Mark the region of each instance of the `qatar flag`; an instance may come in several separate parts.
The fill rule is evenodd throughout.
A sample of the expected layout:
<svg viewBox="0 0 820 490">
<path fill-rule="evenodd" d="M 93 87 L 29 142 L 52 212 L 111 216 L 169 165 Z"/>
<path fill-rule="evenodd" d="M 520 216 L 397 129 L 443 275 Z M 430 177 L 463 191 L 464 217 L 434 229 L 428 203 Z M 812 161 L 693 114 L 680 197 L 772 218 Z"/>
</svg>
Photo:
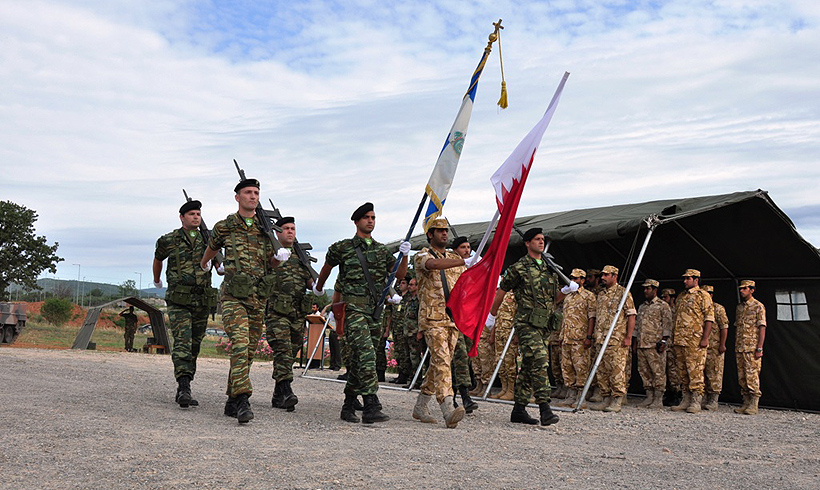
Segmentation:
<svg viewBox="0 0 820 490">
<path fill-rule="evenodd" d="M 473 266 L 462 274 L 452 289 L 447 305 L 452 313 L 454 321 L 458 329 L 474 342 L 469 357 L 476 357 L 478 343 L 495 295 L 498 278 L 502 267 L 520 199 L 538 147 L 555 111 L 569 73 L 566 71 L 543 117 L 518 145 L 497 171 L 492 175 L 491 180 L 496 196 L 498 222 L 493 240 L 486 254 Z M 491 233 L 492 225 L 487 229 L 487 234 Z"/>
</svg>

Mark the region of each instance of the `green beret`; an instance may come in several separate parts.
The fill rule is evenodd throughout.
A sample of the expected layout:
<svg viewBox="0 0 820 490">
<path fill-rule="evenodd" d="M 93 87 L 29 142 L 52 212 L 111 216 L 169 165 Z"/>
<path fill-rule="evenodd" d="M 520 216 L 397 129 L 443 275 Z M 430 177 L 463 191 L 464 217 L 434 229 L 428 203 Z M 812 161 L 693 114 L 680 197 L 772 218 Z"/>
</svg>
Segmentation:
<svg viewBox="0 0 820 490">
<path fill-rule="evenodd" d="M 292 223 L 296 223 L 294 217 L 283 217 L 276 221 L 276 226 L 280 227 L 286 224 Z"/>
<path fill-rule="evenodd" d="M 189 211 L 194 210 L 201 210 L 202 205 L 200 201 L 196 200 L 191 200 L 186 202 L 180 207 L 179 212 L 180 215 L 183 215 Z"/>
<path fill-rule="evenodd" d="M 523 237 L 524 242 L 527 242 L 532 240 L 535 236 L 539 234 L 543 234 L 542 229 L 543 228 L 537 227 L 536 227 L 528 229 L 524 234 Z"/>
<path fill-rule="evenodd" d="M 355 210 L 351 216 L 351 221 L 357 221 L 362 218 L 365 214 L 374 210 L 373 204 L 369 202 L 366 202 Z"/>
<path fill-rule="evenodd" d="M 254 179 L 245 179 L 238 183 L 235 187 L 233 192 L 238 193 L 242 189 L 246 187 L 255 187 L 258 189 L 260 188 L 260 184 L 258 180 Z"/>
</svg>

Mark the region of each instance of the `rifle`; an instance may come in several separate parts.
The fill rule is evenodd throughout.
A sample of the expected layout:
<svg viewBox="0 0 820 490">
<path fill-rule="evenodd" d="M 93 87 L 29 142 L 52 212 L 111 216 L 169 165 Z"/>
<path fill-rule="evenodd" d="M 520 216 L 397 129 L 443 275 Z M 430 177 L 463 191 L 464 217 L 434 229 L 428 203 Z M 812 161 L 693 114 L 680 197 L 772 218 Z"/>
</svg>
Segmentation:
<svg viewBox="0 0 820 490">
<path fill-rule="evenodd" d="M 569 285 L 571 281 L 563 272 L 563 267 L 554 262 L 554 257 L 546 251 L 551 241 L 547 241 L 547 244 L 545 248 L 545 251 L 541 253 L 542 258 L 555 273 L 560 277 L 562 281 Z M 514 225 L 513 228 L 523 239 L 524 235 L 518 227 Z"/>
<path fill-rule="evenodd" d="M 315 283 L 318 277 L 318 274 L 312 266 L 312 262 L 317 262 L 316 258 L 309 255 L 307 251 L 312 250 L 312 246 L 308 243 L 300 243 L 295 237 L 294 239 L 293 248 L 299 260 L 307 269 Z M 283 217 L 279 209 L 274 204 L 270 198 L 269 201 L 272 207 L 272 211 L 265 211 L 266 215 L 274 220 L 278 220 Z"/>
<path fill-rule="evenodd" d="M 275 236 L 274 231 L 281 233 L 282 229 L 273 223 L 267 213 L 263 208 L 260 201 L 257 205 L 255 212 L 259 219 L 259 222 L 263 232 L 265 233 L 272 244 L 275 252 L 277 252 L 282 246 Z M 240 182 L 246 180 L 245 172 L 239 166 L 235 158 L 233 161 L 240 177 Z"/>
<path fill-rule="evenodd" d="M 210 238 L 210 232 L 203 219 L 201 221 L 199 226 L 199 230 L 203 240 L 207 246 L 209 242 Z M 224 261 L 224 257 L 220 251 L 218 251 L 214 261 L 217 267 Z M 186 191 L 183 187 L 183 193 L 187 201 L 189 202 L 193 200 L 192 198 L 188 196 Z"/>
</svg>

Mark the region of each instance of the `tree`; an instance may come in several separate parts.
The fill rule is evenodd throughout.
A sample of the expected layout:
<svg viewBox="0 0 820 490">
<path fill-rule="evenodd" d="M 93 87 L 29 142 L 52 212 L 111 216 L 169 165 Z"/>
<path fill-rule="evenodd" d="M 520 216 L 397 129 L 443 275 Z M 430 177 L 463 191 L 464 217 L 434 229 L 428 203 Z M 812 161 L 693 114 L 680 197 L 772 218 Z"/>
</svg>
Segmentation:
<svg viewBox="0 0 820 490">
<path fill-rule="evenodd" d="M 36 236 L 34 226 L 38 216 L 35 211 L 9 201 L 0 201 L 0 297 L 5 298 L 6 290 L 10 283 L 16 283 L 30 290 L 39 290 L 36 280 L 40 273 L 46 270 L 55 274 L 57 263 L 64 260 L 55 254 L 58 247 L 57 241 L 51 246 L 46 243 L 46 236 Z"/>
<path fill-rule="evenodd" d="M 137 296 L 138 293 L 135 280 L 130 279 L 123 282 L 119 287 L 122 298 L 123 297 Z"/>
<path fill-rule="evenodd" d="M 101 297 L 104 295 L 103 294 L 102 290 L 98 288 L 95 288 L 90 291 L 89 291 L 88 295 L 92 297 Z"/>
<path fill-rule="evenodd" d="M 50 298 L 46 300 L 41 308 L 41 314 L 48 322 L 58 326 L 62 326 L 70 320 L 73 308 L 73 304 L 69 300 L 60 298 Z"/>
</svg>

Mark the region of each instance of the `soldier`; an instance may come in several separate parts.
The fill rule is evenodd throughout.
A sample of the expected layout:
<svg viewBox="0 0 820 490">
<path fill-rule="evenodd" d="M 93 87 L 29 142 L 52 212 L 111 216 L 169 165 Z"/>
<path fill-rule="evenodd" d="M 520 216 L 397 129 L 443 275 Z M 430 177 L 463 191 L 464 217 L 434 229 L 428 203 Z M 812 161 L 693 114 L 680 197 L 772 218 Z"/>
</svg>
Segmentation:
<svg viewBox="0 0 820 490">
<path fill-rule="evenodd" d="M 663 398 L 666 387 L 666 359 L 667 349 L 671 335 L 673 319 L 671 309 L 668 304 L 657 296 L 659 284 L 656 280 L 648 279 L 643 282 L 645 301 L 638 309 L 635 328 L 635 334 L 638 351 L 638 369 L 647 393 L 646 399 L 637 406 L 663 409 Z"/>
<path fill-rule="evenodd" d="M 303 344 L 305 319 L 303 304 L 307 291 L 313 287 L 313 281 L 309 270 L 292 251 L 296 238 L 295 218 L 291 217 L 282 217 L 275 224 L 283 230 L 277 233 L 277 237 L 283 248 L 292 252 L 290 258 L 270 273 L 274 277 L 275 293 L 268 301 L 265 314 L 266 338 L 268 344 L 273 352 L 273 368 L 272 377 L 276 381 L 271 401 L 273 407 L 293 411 L 298 399 L 291 387 L 293 376 L 293 365 L 296 356 Z"/>
<path fill-rule="evenodd" d="M 165 296 L 171 332 L 174 338 L 172 356 L 174 367 L 174 376 L 178 384 L 175 400 L 181 407 L 198 406 L 198 402 L 192 398 L 190 384 L 196 372 L 196 362 L 207 325 L 207 318 L 211 308 L 216 306 L 217 290 L 211 287 L 211 273 L 202 270 L 199 266 L 199 260 L 204 253 L 207 244 L 201 233 L 197 231 L 201 221 L 201 201 L 191 200 L 182 205 L 179 210 L 182 227 L 164 235 L 157 240 L 152 266 L 154 286 L 162 288 L 161 274 L 164 260 L 168 259 L 166 278 L 168 286 Z"/>
<path fill-rule="evenodd" d="M 561 366 L 564 382 L 569 390 L 568 397 L 558 406 L 571 407 L 577 405 L 577 398 L 582 391 L 589 373 L 590 363 L 590 348 L 592 344 L 597 308 L 595 295 L 584 288 L 586 274 L 584 270 L 576 268 L 571 271 L 570 279 L 579 285 L 579 289 L 567 295 L 563 302 L 563 319 L 560 337 L 561 347 Z"/>
<path fill-rule="evenodd" d="M 403 387 L 410 388 L 409 384 L 417 371 L 426 347 L 418 325 L 419 305 L 417 282 L 415 278 L 411 277 L 408 282 L 408 296 L 405 307 L 404 334 L 407 340 L 411 363 L 408 384 Z M 417 379 L 415 388 L 420 388 L 421 378 Z"/>
<path fill-rule="evenodd" d="M 598 269 L 588 269 L 586 272 L 585 288 L 591 292 L 596 297 L 602 291 L 603 287 L 600 280 L 601 278 L 601 271 Z M 591 384 L 591 388 L 586 398 L 591 402 L 601 402 L 603 398 L 600 394 L 600 389 L 597 382 L 597 372 L 593 376 Z M 598 354 L 598 345 L 593 337 L 591 340 L 590 357 L 591 360 L 596 359 Z"/>
<path fill-rule="evenodd" d="M 406 310 L 404 301 L 396 305 L 391 330 L 393 341 L 393 350 L 398 376 L 389 382 L 402 385 L 409 381 L 410 361 L 407 340 L 404 334 L 404 326 L 403 326 Z M 404 277 L 399 283 L 399 293 L 403 298 L 407 296 L 408 286 L 408 277 Z"/>
<path fill-rule="evenodd" d="M 667 386 L 664 403 L 668 405 L 676 405 L 682 400 L 682 388 L 675 358 L 675 351 L 671 346 L 674 341 L 674 326 L 673 331 L 669 346 L 666 350 L 666 364 Z M 677 294 L 675 290 L 671 288 L 666 288 L 661 291 L 660 298 L 670 306 L 672 312 L 673 322 L 675 317 L 675 302 L 677 298 Z"/>
<path fill-rule="evenodd" d="M 494 354 L 493 367 L 499 364 L 503 350 L 513 330 L 513 325 L 516 314 L 516 301 L 513 291 L 509 291 L 504 296 L 498 310 L 495 324 L 484 329 L 490 331 L 490 342 L 493 346 Z M 518 336 L 514 334 L 506 353 L 499 369 L 498 375 L 502 385 L 501 391 L 488 397 L 506 401 L 514 401 L 514 389 L 517 371 Z M 489 387 L 489 380 L 492 374 L 486 379 Z"/>
<path fill-rule="evenodd" d="M 735 351 L 738 373 L 738 379 L 743 397 L 743 406 L 736 408 L 734 412 L 749 415 L 758 414 L 758 404 L 761 394 L 759 381 L 766 330 L 766 313 L 765 306 L 753 296 L 755 288 L 755 282 L 751 280 L 744 280 L 740 282 L 739 290 L 742 302 L 737 306 L 735 323 L 736 331 Z"/>
<path fill-rule="evenodd" d="M 453 388 L 460 394 L 465 411 L 468 414 L 479 408 L 478 404 L 471 399 L 470 389 L 472 385 L 472 379 L 470 375 L 470 360 L 467 352 L 472 349 L 472 340 L 468 339 L 463 333 L 459 332 L 455 350 L 453 354 L 452 367 Z M 459 237 L 453 241 L 452 248 L 455 253 L 466 261 L 471 257 L 471 246 L 465 237 Z"/>
<path fill-rule="evenodd" d="M 362 395 L 364 404 L 362 423 L 386 422 L 389 418 L 383 411 L 377 395 L 378 387 L 375 346 L 380 340 L 380 336 L 372 333 L 380 333 L 381 313 L 376 307 L 386 280 L 393 266 L 395 259 L 385 246 L 371 237 L 375 225 L 376 217 L 372 203 L 367 202 L 353 212 L 351 218 L 357 230 L 353 237 L 336 242 L 328 248 L 325 261 L 313 291 L 318 296 L 322 295 L 325 282 L 334 267 L 339 266 L 339 273 L 334 288 L 346 304 L 344 327 L 344 349 L 347 353 L 345 361 L 347 368 L 347 381 L 344 389 L 345 397 L 340 416 L 342 420 L 357 424 L 361 419 L 354 413 L 358 395 Z M 407 255 L 410 250 L 410 243 L 406 241 L 400 244 L 399 250 L 403 255 L 396 276 L 399 280 L 405 276 L 407 269 Z"/>
<path fill-rule="evenodd" d="M 681 404 L 671 407 L 673 411 L 686 411 L 690 413 L 700 413 L 704 389 L 704 370 L 709 337 L 714 319 L 714 309 L 711 298 L 708 293 L 699 287 L 700 271 L 688 268 L 683 275 L 685 290 L 677 297 L 673 335 L 673 343 L 678 371 L 684 391 Z"/>
<path fill-rule="evenodd" d="M 423 334 L 430 352 L 430 363 L 412 413 L 413 418 L 426 423 L 435 423 L 435 418 L 429 413 L 428 405 L 434 395 L 439 405 L 447 427 L 455 428 L 465 415 L 465 407 L 454 408 L 453 402 L 452 369 L 453 354 L 457 344 L 459 332 L 449 315 L 446 305 L 450 290 L 454 285 L 462 272 L 476 261 L 478 257 L 465 259 L 454 252 L 445 248 L 448 242 L 449 226 L 445 218 L 441 217 L 430 221 L 427 227 L 426 234 L 429 245 L 414 256 L 414 269 L 417 273 L 419 304 L 419 329 Z M 468 387 L 461 393 L 469 398 Z"/>
<path fill-rule="evenodd" d="M 568 388 L 565 384 L 562 374 L 561 365 L 561 343 L 560 339 L 561 329 L 560 325 L 563 323 L 563 303 L 556 306 L 555 315 L 558 319 L 559 328 L 550 332 L 548 339 L 549 366 L 555 382 L 556 390 L 552 394 L 552 398 L 557 399 L 565 399 L 568 393 Z"/>
<path fill-rule="evenodd" d="M 702 408 L 708 410 L 717 410 L 719 397 L 722 390 L 724 366 L 724 357 L 729 324 L 727 313 L 723 306 L 713 301 L 715 320 L 715 324 L 711 331 L 705 364 L 705 386 L 706 398 L 702 404 Z M 713 299 L 714 288 L 708 284 L 702 287 Z"/>
<path fill-rule="evenodd" d="M 603 343 L 611 325 L 615 320 L 615 325 L 598 369 L 597 378 L 602 401 L 594 405 L 590 405 L 591 409 L 612 412 L 620 412 L 626 396 L 627 382 L 626 361 L 632 341 L 636 312 L 631 294 L 622 286 L 617 283 L 619 269 L 611 265 L 607 265 L 602 269 L 601 279 L 604 289 L 597 295 L 596 312 L 596 340 L 599 350 L 604 348 Z M 621 311 L 616 320 L 615 316 L 620 302 L 626 294 L 626 300 Z"/>
<path fill-rule="evenodd" d="M 494 325 L 499 308 L 507 291 L 514 290 L 517 304 L 514 326 L 519 339 L 519 348 L 522 358 L 521 370 L 515 382 L 514 393 L 514 405 L 510 420 L 515 423 L 535 424 L 539 421 L 531 417 L 525 410 L 530 398 L 534 395 L 535 401 L 539 406 L 541 425 L 550 425 L 558 422 L 560 418 L 551 411 L 550 403 L 550 388 L 547 375 L 548 363 L 548 355 L 546 341 L 551 329 L 551 319 L 555 312 L 555 305 L 564 298 L 565 292 L 559 292 L 557 278 L 548 268 L 542 256 L 545 246 L 545 236 L 540 228 L 531 228 L 525 232 L 523 238 L 527 254 L 507 269 L 495 296 L 487 322 L 489 326 Z M 571 281 L 569 292 L 577 290 L 579 285 Z"/>
<path fill-rule="evenodd" d="M 240 425 L 249 422 L 254 416 L 248 400 L 253 391 L 250 378 L 250 368 L 262 333 L 266 302 L 270 293 L 270 270 L 289 259 L 290 251 L 283 247 L 274 252 L 274 245 L 262 229 L 260 220 L 269 218 L 255 214 L 259 200 L 259 180 L 245 179 L 236 185 L 234 189 L 238 211 L 215 224 L 208 246 L 200 261 L 201 268 L 206 271 L 212 267 L 210 263 L 220 249 L 224 249 L 225 259 L 224 263 L 225 277 L 221 299 L 223 324 L 231 342 L 230 368 L 226 393 L 228 397 L 224 411 L 225 415 L 237 418 Z"/>
<path fill-rule="evenodd" d="M 119 313 L 119 316 L 123 317 L 125 321 L 124 340 L 124 347 L 127 352 L 135 352 L 133 345 L 135 335 L 137 328 L 138 317 L 134 312 L 134 306 L 128 308 Z"/>
<path fill-rule="evenodd" d="M 604 289 L 604 288 L 601 282 L 601 270 L 595 269 L 588 269 L 586 272 L 585 288 L 592 293 L 597 297 L 597 294 Z"/>
</svg>

